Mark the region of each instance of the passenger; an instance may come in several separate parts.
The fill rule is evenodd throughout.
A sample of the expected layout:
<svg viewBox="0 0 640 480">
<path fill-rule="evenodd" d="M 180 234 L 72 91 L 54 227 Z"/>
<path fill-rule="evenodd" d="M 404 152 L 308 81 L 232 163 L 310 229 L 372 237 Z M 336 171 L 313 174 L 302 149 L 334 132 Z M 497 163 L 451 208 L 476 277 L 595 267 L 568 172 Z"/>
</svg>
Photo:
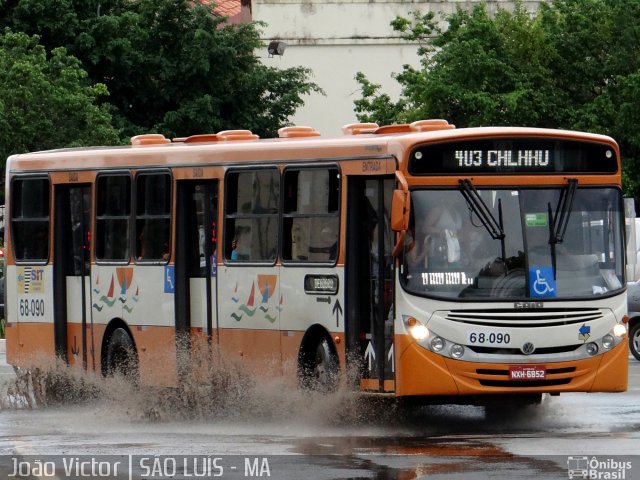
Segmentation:
<svg viewBox="0 0 640 480">
<path fill-rule="evenodd" d="M 233 260 L 238 260 L 237 245 L 236 237 L 232 239 L 232 245 L 231 243 L 232 250 L 230 255 L 230 259 Z"/>
<path fill-rule="evenodd" d="M 231 251 L 228 259 L 240 261 L 247 261 L 252 259 L 251 244 L 251 228 L 243 225 L 235 225 L 235 233 L 232 238 L 231 247 Z"/>
<path fill-rule="evenodd" d="M 459 266 L 461 256 L 460 243 L 458 237 L 459 232 L 462 227 L 462 217 L 455 205 L 451 206 L 447 205 L 443 199 L 440 204 L 429 211 L 426 218 L 424 232 L 425 256 L 425 267 L 430 269 L 447 267 L 448 268 Z"/>
</svg>

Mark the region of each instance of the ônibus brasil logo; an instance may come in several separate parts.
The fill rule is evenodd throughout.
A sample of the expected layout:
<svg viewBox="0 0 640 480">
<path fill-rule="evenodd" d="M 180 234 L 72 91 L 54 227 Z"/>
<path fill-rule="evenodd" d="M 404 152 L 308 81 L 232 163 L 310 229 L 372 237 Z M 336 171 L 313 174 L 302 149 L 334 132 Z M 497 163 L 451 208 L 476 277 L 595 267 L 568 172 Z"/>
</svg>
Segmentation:
<svg viewBox="0 0 640 480">
<path fill-rule="evenodd" d="M 633 478 L 630 473 L 632 466 L 632 461 L 617 460 L 612 458 L 600 459 L 594 456 L 590 458 L 587 456 L 569 456 L 567 460 L 568 476 L 571 479 L 577 478 L 607 480 L 623 480 Z"/>
</svg>

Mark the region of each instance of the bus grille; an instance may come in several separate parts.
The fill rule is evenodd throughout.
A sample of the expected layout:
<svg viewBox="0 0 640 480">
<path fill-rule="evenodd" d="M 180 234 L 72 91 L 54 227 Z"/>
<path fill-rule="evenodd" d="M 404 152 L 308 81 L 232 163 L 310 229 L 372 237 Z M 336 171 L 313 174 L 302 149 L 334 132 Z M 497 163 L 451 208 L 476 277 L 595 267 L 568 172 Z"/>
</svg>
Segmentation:
<svg viewBox="0 0 640 480">
<path fill-rule="evenodd" d="M 603 312 L 598 309 L 561 308 L 549 309 L 534 310 L 520 309 L 496 309 L 474 310 L 453 310 L 446 313 L 446 320 L 473 325 L 500 327 L 525 328 L 546 327 L 578 324 L 598 319 L 604 316 Z"/>
<path fill-rule="evenodd" d="M 507 348 L 485 347 L 471 345 L 465 346 L 476 353 L 485 354 L 510 355 L 524 355 L 522 351 L 518 348 Z M 535 353 L 536 355 L 547 354 L 552 354 L 572 352 L 576 350 L 582 346 L 582 344 L 574 344 L 572 345 L 567 345 L 552 347 L 546 347 L 536 348 Z"/>
</svg>

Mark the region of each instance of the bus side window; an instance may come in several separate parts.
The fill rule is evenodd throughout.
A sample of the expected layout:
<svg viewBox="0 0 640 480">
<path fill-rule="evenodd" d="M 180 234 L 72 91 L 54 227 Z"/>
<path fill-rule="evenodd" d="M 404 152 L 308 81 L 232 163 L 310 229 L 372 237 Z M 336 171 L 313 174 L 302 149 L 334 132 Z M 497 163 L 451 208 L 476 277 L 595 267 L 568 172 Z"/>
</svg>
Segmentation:
<svg viewBox="0 0 640 480">
<path fill-rule="evenodd" d="M 285 170 L 284 181 L 283 250 L 283 260 L 295 262 L 308 262 L 323 263 L 334 262 L 337 258 L 339 250 L 339 218 L 338 214 L 339 198 L 339 175 L 336 167 L 324 168 L 293 168 Z"/>
<path fill-rule="evenodd" d="M 166 261 L 169 257 L 171 225 L 171 178 L 168 172 L 159 173 L 142 173 L 136 176 L 136 243 L 135 248 L 137 261 Z"/>
<path fill-rule="evenodd" d="M 260 168 L 262 169 L 236 171 L 228 173 L 226 178 L 225 247 L 225 259 L 234 262 L 252 262 L 271 263 L 276 261 L 278 242 L 278 223 L 280 180 L 279 171 L 274 168 Z"/>
<path fill-rule="evenodd" d="M 27 179 L 15 179 L 12 184 L 12 204 L 11 221 L 14 255 L 17 261 L 25 260 L 46 261 L 48 257 L 49 245 L 50 205 L 49 195 L 50 189 L 49 180 L 45 178 L 31 178 Z"/>
<path fill-rule="evenodd" d="M 103 175 L 98 177 L 97 190 L 96 239 L 95 237 L 96 258 L 100 260 L 129 262 L 131 195 L 131 179 L 129 174 L 122 174 Z"/>
</svg>

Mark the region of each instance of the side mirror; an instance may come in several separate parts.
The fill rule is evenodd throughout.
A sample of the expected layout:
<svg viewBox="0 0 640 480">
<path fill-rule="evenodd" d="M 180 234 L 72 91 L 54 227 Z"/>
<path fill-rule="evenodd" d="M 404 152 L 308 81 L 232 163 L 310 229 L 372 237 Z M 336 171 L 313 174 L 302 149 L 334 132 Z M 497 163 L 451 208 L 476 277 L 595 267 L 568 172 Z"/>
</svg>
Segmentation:
<svg viewBox="0 0 640 480">
<path fill-rule="evenodd" d="M 393 191 L 391 210 L 391 227 L 394 232 L 403 232 L 407 230 L 409 225 L 410 211 L 410 196 L 408 191 L 397 189 Z"/>
</svg>

